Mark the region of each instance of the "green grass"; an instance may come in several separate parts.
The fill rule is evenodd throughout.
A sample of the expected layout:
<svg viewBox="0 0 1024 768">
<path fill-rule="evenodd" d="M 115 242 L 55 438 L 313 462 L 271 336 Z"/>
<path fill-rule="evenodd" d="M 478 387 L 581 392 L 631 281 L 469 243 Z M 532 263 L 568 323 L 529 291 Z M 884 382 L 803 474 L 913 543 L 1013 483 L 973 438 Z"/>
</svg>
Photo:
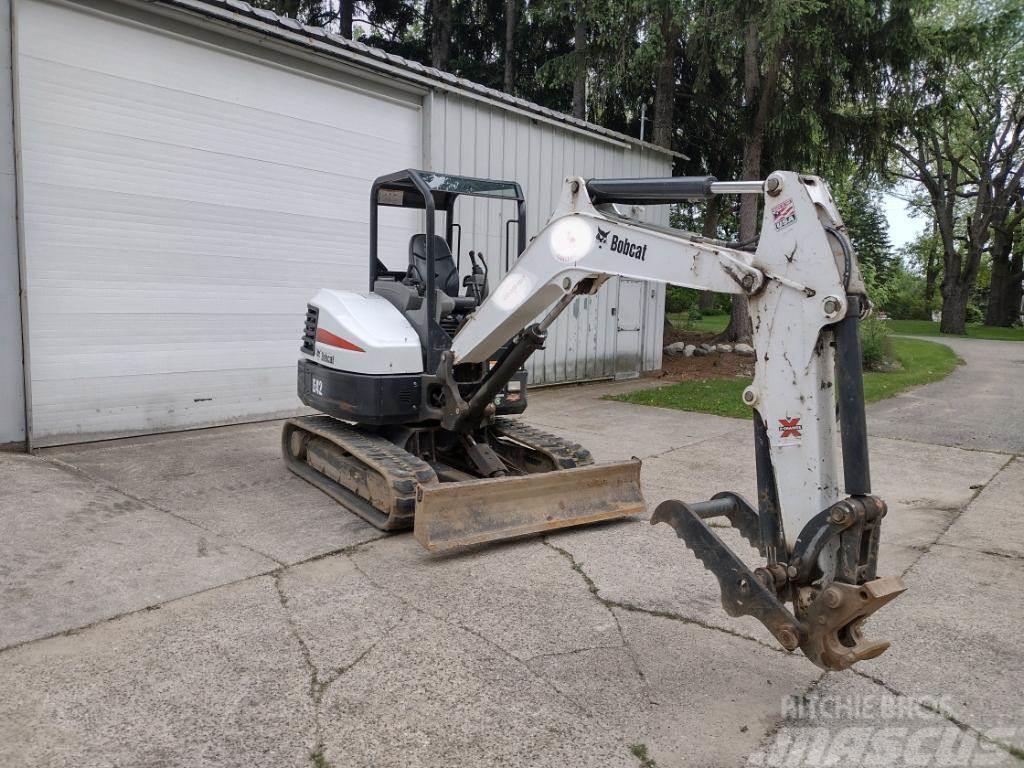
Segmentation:
<svg viewBox="0 0 1024 768">
<path fill-rule="evenodd" d="M 656 763 L 649 755 L 647 746 L 641 743 L 630 746 L 630 752 L 639 760 L 640 768 L 657 768 Z"/>
<path fill-rule="evenodd" d="M 728 324 L 730 316 L 727 314 L 717 314 L 705 315 L 695 322 L 689 322 L 688 313 L 683 312 L 681 313 L 667 313 L 667 317 L 672 324 L 677 328 L 681 330 L 697 332 L 708 332 L 719 333 L 725 329 Z"/>
<path fill-rule="evenodd" d="M 719 314 L 707 315 L 695 322 L 690 322 L 687 313 L 667 313 L 668 320 L 680 330 L 719 333 L 725 329 L 729 320 L 729 314 Z M 971 338 L 1008 341 L 1024 341 L 1024 327 L 1003 328 L 972 324 L 967 327 L 967 337 Z M 922 320 L 887 320 L 886 322 L 892 333 L 901 335 L 940 336 L 939 323 Z"/>
<path fill-rule="evenodd" d="M 746 378 L 730 378 L 686 381 L 659 388 L 641 390 L 608 398 L 631 403 L 747 419 L 750 415 L 750 408 L 741 402 L 742 391 L 752 382 Z M 962 361 L 946 345 L 914 339 L 894 338 L 892 341 L 895 355 L 903 365 L 903 370 L 892 372 L 867 372 L 864 377 L 865 397 L 868 402 L 884 399 L 912 387 L 940 380 L 953 371 Z"/>
<path fill-rule="evenodd" d="M 1024 341 L 1024 327 L 1016 327 L 1010 328 L 973 325 L 967 325 L 967 337 L 972 338 L 1011 341 Z M 923 320 L 898 320 L 892 319 L 886 321 L 892 333 L 905 335 L 940 336 L 939 323 Z M 942 334 L 950 338 L 956 338 L 956 336 L 949 336 Z"/>
</svg>

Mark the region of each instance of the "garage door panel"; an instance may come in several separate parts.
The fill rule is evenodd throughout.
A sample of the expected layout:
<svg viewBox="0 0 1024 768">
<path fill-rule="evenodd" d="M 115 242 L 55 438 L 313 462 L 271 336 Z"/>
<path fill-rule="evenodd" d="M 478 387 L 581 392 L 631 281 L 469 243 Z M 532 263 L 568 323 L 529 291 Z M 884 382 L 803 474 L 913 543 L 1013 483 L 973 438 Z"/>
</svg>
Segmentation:
<svg viewBox="0 0 1024 768">
<path fill-rule="evenodd" d="M 173 143 L 161 139 L 145 138 L 45 121 L 29 113 L 24 119 L 32 122 L 34 131 L 22 141 L 23 166 L 40 183 L 54 183 L 72 173 L 91 188 L 115 192 L 222 205 L 244 200 L 247 207 L 315 216 L 334 216 L 367 207 L 360 182 L 377 168 L 372 159 L 386 153 L 382 144 L 373 151 L 354 147 L 350 156 L 337 147 L 338 138 L 336 130 L 331 148 L 320 148 L 296 136 L 295 144 L 275 157 L 255 157 L 245 153 L 246 146 L 236 146 L 233 154 Z M 289 163 L 288 157 L 311 158 Z"/>
<path fill-rule="evenodd" d="M 303 88 L 294 88 L 294 73 L 242 55 L 226 57 L 222 48 L 167 34 L 155 34 L 147 28 L 67 7 L 33 0 L 18 4 L 19 62 L 29 59 L 63 65 L 74 71 L 100 74 L 139 83 L 183 96 L 190 112 L 196 99 L 233 104 L 288 118 L 289 122 L 310 122 L 346 129 L 352 123 L 353 113 L 377 112 L 382 117 L 362 127 L 379 130 L 380 139 L 403 143 L 406 137 L 404 123 L 393 114 L 384 115 L 379 112 L 382 96 L 409 102 L 409 97 L 396 91 L 378 94 L 369 92 L 372 85 L 363 90 L 350 89 L 344 100 L 337 98 L 336 85 L 324 78 L 303 77 Z"/>
<path fill-rule="evenodd" d="M 290 312 L 278 314 L 245 314 L 229 313 L 180 314 L 169 316 L 136 313 L 96 314 L 91 321 L 95 334 L 91 339 L 81 340 L 76 349 L 86 350 L 131 352 L 139 347 L 138 338 L 160 338 L 159 342 L 149 342 L 156 349 L 192 345 L 200 338 L 205 345 L 209 339 L 221 338 L 236 341 L 258 341 L 271 340 L 296 342 L 302 329 L 295 327 L 293 307 Z M 38 343 L 58 343 L 65 333 L 68 319 L 57 313 L 42 313 L 35 324 L 33 334 Z M 131 329 L 132 333 L 123 333 L 126 327 Z M 290 318 L 292 322 L 286 326 L 286 318 Z"/>
<path fill-rule="evenodd" d="M 286 384 L 280 383 L 275 368 L 221 371 L 196 374 L 172 374 L 157 378 L 149 376 L 126 377 L 120 376 L 94 381 L 96 385 L 116 393 L 118 401 L 104 410 L 104 419 L 100 424 L 88 418 L 90 398 L 82 394 L 67 393 L 62 387 L 47 392 L 48 382 L 41 382 L 40 386 L 50 403 L 33 409 L 33 417 L 45 420 L 52 430 L 48 441 L 55 444 L 78 441 L 87 429 L 92 439 L 197 427 L 276 416 L 295 411 L 295 377 Z M 224 418 L 225 408 L 235 415 Z M 252 396 L 253 389 L 259 392 L 258 398 Z"/>
<path fill-rule="evenodd" d="M 283 163 L 256 162 L 246 157 L 198 153 L 192 147 L 170 146 L 124 136 L 86 131 L 71 127 L 37 123 L 32 137 L 24 142 L 23 166 L 40 184 L 56 184 L 72 172 L 90 189 L 215 205 L 231 205 L 243 200 L 249 209 L 326 217 L 355 208 L 357 202 L 365 204 L 352 190 L 362 180 L 355 165 L 346 169 L 351 173 L 342 174 L 296 167 Z"/>
<path fill-rule="evenodd" d="M 52 355 L 42 355 L 34 371 L 37 381 L 60 381 L 65 379 L 67 368 L 74 367 L 76 381 L 109 379 L 112 370 L 122 377 L 151 375 L 160 376 L 197 368 L 207 372 L 216 372 L 284 367 L 293 368 L 299 343 L 299 333 L 294 333 L 291 339 L 251 340 L 228 340 L 218 343 L 163 345 L 148 345 L 144 348 L 126 353 L 124 349 L 108 351 L 95 347 L 81 349 L 57 348 Z"/>
<path fill-rule="evenodd" d="M 377 175 L 421 164 L 420 111 L 401 94 L 384 98 L 142 27 L 35 0 L 21 0 L 18 17 L 23 201 L 28 299 L 33 444 L 40 445 L 269 417 L 297 409 L 295 366 L 306 301 L 319 287 L 366 288 L 369 185 Z M 410 235 L 421 228 L 422 214 L 389 211 L 382 215 L 381 254 L 387 263 L 403 263 Z"/>
<path fill-rule="evenodd" d="M 359 120 L 375 107 L 371 101 L 362 108 L 349 104 L 338 123 L 273 112 L 222 99 L 197 98 L 194 93 L 170 90 L 131 78 L 113 76 L 26 56 L 20 59 L 22 75 L 32 80 L 36 89 L 20 98 L 21 109 L 45 114 L 50 101 L 59 98 L 64 106 L 62 122 L 82 129 L 103 132 L 115 131 L 120 135 L 189 146 L 212 152 L 236 154 L 243 149 L 245 156 L 303 166 L 304 152 L 316 153 L 316 158 L 358 160 L 362 151 L 373 152 L 388 143 L 403 147 L 409 130 L 415 128 L 420 118 L 417 105 L 407 104 L 404 112 L 395 111 L 384 120 Z M 337 129 L 344 129 L 351 137 L 344 147 L 336 143 Z"/>
<path fill-rule="evenodd" d="M 253 210 L 240 205 L 214 206 L 67 186 L 43 185 L 26 180 L 24 210 L 32 225 L 26 234 L 35 248 L 115 248 L 130 252 L 166 252 L 165 264 L 173 265 L 178 255 L 222 255 L 228 258 L 274 260 L 285 258 L 306 262 L 312 268 L 337 264 L 361 264 L 365 274 L 368 243 L 368 215 L 361 210 L 358 215 L 338 204 L 338 211 L 346 217 L 324 218 L 277 211 Z M 381 254 L 406 253 L 409 234 L 422 228 L 422 215 L 411 211 L 387 211 L 381 214 L 380 244 Z M 362 190 L 357 204 L 368 209 L 369 177 L 358 182 Z M 277 270 L 283 275 L 295 274 L 293 270 Z M 44 269 L 51 264 L 48 259 L 40 265 Z M 354 207 L 357 195 L 349 195 Z M 69 268 L 74 258 L 61 265 Z"/>
<path fill-rule="evenodd" d="M 233 314 L 276 314 L 297 307 L 301 310 L 298 319 L 293 321 L 295 327 L 301 330 L 306 301 L 310 296 L 308 289 L 273 287 L 211 287 L 203 285 L 183 286 L 134 285 L 124 290 L 104 285 L 94 287 L 87 282 L 78 288 L 54 281 L 40 281 L 31 288 L 40 299 L 32 311 L 34 317 L 45 314 L 66 316 L 69 325 L 77 318 L 92 325 L 94 321 L 88 316 L 113 312 L 136 313 L 145 312 L 170 318 L 179 314 L 215 314 L 228 309 Z M 75 333 L 69 328 L 71 337 L 85 334 Z M 141 345 L 148 342 L 144 339 L 136 339 Z"/>
</svg>

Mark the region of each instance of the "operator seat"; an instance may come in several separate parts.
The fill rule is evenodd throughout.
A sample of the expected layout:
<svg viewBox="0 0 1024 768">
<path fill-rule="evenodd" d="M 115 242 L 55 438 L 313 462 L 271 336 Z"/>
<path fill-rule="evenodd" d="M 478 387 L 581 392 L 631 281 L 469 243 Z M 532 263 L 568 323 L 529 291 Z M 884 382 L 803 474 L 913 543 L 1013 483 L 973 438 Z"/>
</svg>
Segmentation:
<svg viewBox="0 0 1024 768">
<path fill-rule="evenodd" d="M 434 264 L 435 286 L 452 298 L 459 296 L 459 271 L 448 245 L 444 238 L 438 235 L 434 235 L 434 251 L 435 259 Z M 409 247 L 409 260 L 410 270 L 422 284 L 426 286 L 427 274 L 427 243 L 426 234 L 420 233 L 411 237 Z"/>
</svg>

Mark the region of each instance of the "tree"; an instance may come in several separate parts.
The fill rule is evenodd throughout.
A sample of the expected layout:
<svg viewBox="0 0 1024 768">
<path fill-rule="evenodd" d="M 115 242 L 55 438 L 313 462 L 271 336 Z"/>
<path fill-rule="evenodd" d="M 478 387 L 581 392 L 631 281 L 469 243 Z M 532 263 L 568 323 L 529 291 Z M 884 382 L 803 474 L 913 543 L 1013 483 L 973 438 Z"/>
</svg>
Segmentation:
<svg viewBox="0 0 1024 768">
<path fill-rule="evenodd" d="M 339 0 L 338 7 L 339 33 L 344 37 L 351 39 L 353 32 L 354 0 Z"/>
<path fill-rule="evenodd" d="M 894 266 L 894 256 L 888 232 L 888 225 L 877 184 L 868 178 L 853 173 L 849 176 L 839 176 L 834 181 L 830 180 L 830 189 L 860 264 L 864 269 L 869 270 L 877 281 L 886 281 Z"/>
<path fill-rule="evenodd" d="M 653 131 L 652 139 L 654 143 L 672 149 L 675 124 L 675 108 L 677 73 L 677 61 L 680 51 L 681 22 L 680 18 L 681 10 L 673 0 L 661 0 L 660 9 L 657 3 L 653 7 L 657 13 L 659 9 L 657 28 L 660 51 L 656 65 L 655 78 Z"/>
<path fill-rule="evenodd" d="M 1024 194 L 1019 192 L 1011 206 L 997 213 L 992 226 L 991 273 L 990 289 L 985 321 L 986 326 L 1010 326 L 1016 323 L 1020 315 L 1024 275 L 1024 234 L 1021 230 L 1024 219 Z"/>
<path fill-rule="evenodd" d="M 448 69 L 451 48 L 452 26 L 452 0 L 432 0 L 431 33 L 431 66 L 444 70 Z"/>
<path fill-rule="evenodd" d="M 503 78 L 503 90 L 507 93 L 514 94 L 514 55 L 519 12 L 520 0 L 506 0 L 505 5 L 504 73 Z"/>
<path fill-rule="evenodd" d="M 579 0 L 575 5 L 574 12 L 574 65 L 573 88 L 573 116 L 582 119 L 586 119 L 586 91 L 588 68 L 588 28 L 583 1 Z"/>
<path fill-rule="evenodd" d="M 296 19 L 308 25 L 315 26 L 329 27 L 338 21 L 340 10 L 336 11 L 329 0 L 258 0 L 253 5 L 270 10 L 277 14 Z"/>
<path fill-rule="evenodd" d="M 739 172 L 742 179 L 760 179 L 774 167 L 826 170 L 854 158 L 865 164 L 877 164 L 882 155 L 884 122 L 878 116 L 886 107 L 882 94 L 885 80 L 907 64 L 913 36 L 912 0 L 846 0 L 824 4 L 810 0 L 705 0 L 698 8 L 701 69 L 720 68 L 732 87 L 721 99 L 735 105 L 732 123 L 738 126 L 741 149 Z M 760 200 L 755 194 L 741 197 L 739 239 L 746 242 L 756 239 Z M 730 341 L 748 337 L 751 331 L 744 301 L 734 301 L 732 319 L 722 338 Z M 716 124 L 726 130 L 731 121 L 721 120 Z"/>
<path fill-rule="evenodd" d="M 927 30 L 928 51 L 905 85 L 906 123 L 892 144 L 898 160 L 894 174 L 921 184 L 927 193 L 942 249 L 942 305 L 940 329 L 944 333 L 965 334 L 967 310 L 995 225 L 1014 222 L 1010 212 L 1019 196 L 1024 175 L 1024 69 L 1021 65 L 1021 9 L 1012 4 L 982 18 L 960 9 L 951 17 L 939 17 L 936 26 Z M 1008 268 L 997 273 L 997 304 L 1002 307 L 1007 291 Z M 1000 233 L 1000 243 L 1013 241 Z"/>
</svg>

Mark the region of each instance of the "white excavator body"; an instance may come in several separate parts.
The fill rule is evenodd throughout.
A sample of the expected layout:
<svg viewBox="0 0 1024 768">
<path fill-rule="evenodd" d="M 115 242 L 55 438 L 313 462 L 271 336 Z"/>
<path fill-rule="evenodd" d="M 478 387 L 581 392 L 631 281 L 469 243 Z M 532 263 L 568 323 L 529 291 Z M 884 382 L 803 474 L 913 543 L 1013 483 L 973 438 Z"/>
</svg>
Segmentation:
<svg viewBox="0 0 1024 768">
<path fill-rule="evenodd" d="M 504 415 L 521 413 L 526 405 L 525 359 L 544 344 L 547 328 L 577 296 L 596 293 L 611 275 L 745 296 L 752 317 L 756 376 L 742 396 L 753 412 L 758 488 L 756 507 L 732 491 L 693 505 L 671 500 L 657 507 L 651 522 L 668 522 L 719 581 L 726 612 L 758 617 L 787 650 L 799 648 L 820 667 L 838 670 L 882 653 L 888 644 L 865 642 L 859 630 L 865 618 L 904 590 L 898 578 L 876 575 L 878 540 L 885 504 L 871 493 L 857 323 L 869 307 L 852 247 L 827 187 L 820 178 L 780 171 L 761 182 L 719 182 L 711 177 L 608 180 L 566 179 L 559 205 L 527 248 L 520 228 L 520 258 L 490 293 L 475 267 L 464 297 L 458 294 L 458 266 L 449 266 L 454 196 L 480 181 L 478 194 L 513 197 L 501 183 L 409 171 L 378 179 L 371 201 L 374 227 L 377 203 L 427 208 L 428 231 L 410 243 L 410 268 L 406 274 L 383 271 L 372 243 L 370 293 L 320 291 L 309 306 L 298 387 L 303 400 L 336 418 L 363 425 L 362 442 L 326 422 L 286 426 L 285 453 L 291 467 L 371 521 L 359 502 L 389 511 L 382 528 L 413 522 L 417 537 L 429 550 L 443 550 L 636 513 L 643 508 L 638 461 L 594 466 L 585 450 L 552 437 L 532 437 Z M 765 199 L 761 235 L 755 250 L 620 216 L 615 204 L 648 205 L 711 197 L 715 194 L 760 194 Z M 396 446 L 428 469 L 406 462 L 414 498 L 405 501 L 395 484 L 386 492 L 365 479 L 368 467 L 387 479 L 389 470 L 372 464 L 367 441 L 371 435 L 390 462 L 404 460 L 386 445 Z M 766 556 L 765 566 L 750 570 L 704 522 L 723 516 Z M 448 236 L 444 241 L 432 233 L 435 205 L 449 213 Z M 355 501 L 338 490 L 355 488 Z"/>
</svg>

